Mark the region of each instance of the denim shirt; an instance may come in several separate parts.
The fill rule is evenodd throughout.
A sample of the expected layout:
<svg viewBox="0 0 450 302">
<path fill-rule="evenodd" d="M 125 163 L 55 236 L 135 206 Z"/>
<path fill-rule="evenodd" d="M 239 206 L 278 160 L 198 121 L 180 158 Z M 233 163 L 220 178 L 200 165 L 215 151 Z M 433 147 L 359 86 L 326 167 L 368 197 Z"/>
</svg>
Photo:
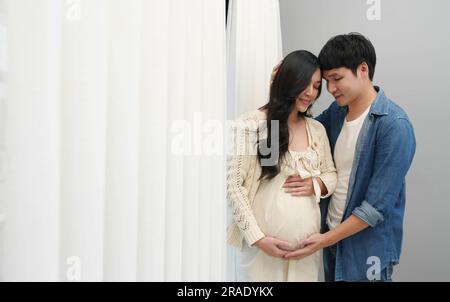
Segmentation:
<svg viewBox="0 0 450 302">
<path fill-rule="evenodd" d="M 380 88 L 375 87 L 378 93 L 362 126 L 356 145 L 355 156 L 349 182 L 348 192 L 342 222 L 354 214 L 367 223 L 370 227 L 337 243 L 335 281 L 354 281 L 367 279 L 368 270 L 373 270 L 374 264 L 382 270 L 388 266 L 398 264 L 400 256 L 403 232 L 402 228 L 405 206 L 405 177 L 414 157 L 416 145 L 413 127 L 406 113 L 397 105 L 388 98 Z M 344 122 L 348 107 L 341 107 L 334 101 L 328 109 L 316 118 L 325 126 L 329 138 L 332 154 Z M 324 229 L 330 199 L 321 201 L 322 223 L 322 230 Z"/>
</svg>

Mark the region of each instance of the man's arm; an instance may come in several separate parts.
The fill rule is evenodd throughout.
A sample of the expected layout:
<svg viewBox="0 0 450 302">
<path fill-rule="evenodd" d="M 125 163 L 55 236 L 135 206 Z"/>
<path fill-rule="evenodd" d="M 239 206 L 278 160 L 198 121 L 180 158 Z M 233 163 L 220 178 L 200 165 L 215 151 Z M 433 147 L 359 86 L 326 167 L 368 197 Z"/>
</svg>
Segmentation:
<svg viewBox="0 0 450 302">
<path fill-rule="evenodd" d="M 377 138 L 374 162 L 374 166 L 371 177 L 365 197 L 360 206 L 354 209 L 353 213 L 372 227 L 383 221 L 385 214 L 392 210 L 393 204 L 397 199 L 404 184 L 405 178 L 413 159 L 415 152 L 415 138 L 413 129 L 409 121 L 405 118 L 398 118 L 379 133 Z"/>
<path fill-rule="evenodd" d="M 352 215 L 343 222 L 337 226 L 333 229 L 324 234 L 323 242 L 325 247 L 333 245 L 340 241 L 357 233 L 367 228 L 369 225 L 364 221 L 355 215 Z"/>
<path fill-rule="evenodd" d="M 352 214 L 350 217 L 333 229 L 324 234 L 314 234 L 300 242 L 300 249 L 292 252 L 287 253 L 284 257 L 286 259 L 301 259 L 310 255 L 326 247 L 331 246 L 342 240 L 355 234 L 367 228 L 369 225 L 358 217 Z"/>
<path fill-rule="evenodd" d="M 390 210 L 400 191 L 405 177 L 410 166 L 415 152 L 415 139 L 412 127 L 408 120 L 402 118 L 397 119 L 383 131 L 379 135 L 375 156 L 374 169 L 368 188 L 365 199 L 360 206 L 355 209 L 350 217 L 334 229 L 324 234 L 315 234 L 304 240 L 299 244 L 305 248 L 292 253 L 288 253 L 284 258 L 292 258 L 299 259 L 309 255 L 320 249 L 334 244 L 365 229 L 369 226 L 374 227 L 379 223 L 383 221 L 385 213 Z"/>
</svg>

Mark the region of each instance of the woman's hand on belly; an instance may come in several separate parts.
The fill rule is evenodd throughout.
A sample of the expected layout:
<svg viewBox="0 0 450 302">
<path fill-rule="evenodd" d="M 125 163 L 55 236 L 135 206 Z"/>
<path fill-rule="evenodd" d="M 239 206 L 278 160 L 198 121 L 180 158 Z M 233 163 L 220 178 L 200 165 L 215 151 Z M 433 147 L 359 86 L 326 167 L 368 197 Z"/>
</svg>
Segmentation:
<svg viewBox="0 0 450 302">
<path fill-rule="evenodd" d="M 284 183 L 283 187 L 285 190 L 285 192 L 290 194 L 293 196 L 311 196 L 315 195 L 313 182 L 312 178 L 307 178 L 303 179 L 298 175 L 292 175 L 287 178 L 285 183 Z"/>
<path fill-rule="evenodd" d="M 284 258 L 284 257 L 288 252 L 288 250 L 285 250 L 281 248 L 284 247 L 290 247 L 291 243 L 286 241 L 280 240 L 276 238 L 267 236 L 258 241 L 253 245 L 257 246 L 260 249 L 265 253 L 270 256 L 278 258 Z"/>
</svg>

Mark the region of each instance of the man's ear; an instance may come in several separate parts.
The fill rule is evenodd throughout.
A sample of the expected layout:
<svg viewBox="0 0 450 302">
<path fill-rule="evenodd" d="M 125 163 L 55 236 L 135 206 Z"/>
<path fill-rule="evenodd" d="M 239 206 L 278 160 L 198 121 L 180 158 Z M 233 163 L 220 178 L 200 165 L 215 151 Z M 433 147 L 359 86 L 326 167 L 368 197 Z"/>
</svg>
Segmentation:
<svg viewBox="0 0 450 302">
<path fill-rule="evenodd" d="M 369 68 L 366 62 L 362 62 L 358 67 L 358 70 L 361 74 L 363 78 L 369 78 Z"/>
</svg>

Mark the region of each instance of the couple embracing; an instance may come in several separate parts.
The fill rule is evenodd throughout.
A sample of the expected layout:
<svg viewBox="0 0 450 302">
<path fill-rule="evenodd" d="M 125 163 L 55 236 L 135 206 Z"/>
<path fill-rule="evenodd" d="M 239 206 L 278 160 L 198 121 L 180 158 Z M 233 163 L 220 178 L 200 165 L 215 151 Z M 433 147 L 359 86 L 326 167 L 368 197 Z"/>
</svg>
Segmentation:
<svg viewBox="0 0 450 302">
<path fill-rule="evenodd" d="M 405 178 L 413 159 L 416 145 L 413 128 L 405 111 L 387 97 L 382 89 L 373 85 L 376 62 L 376 51 L 368 38 L 356 33 L 332 37 L 321 50 L 318 58 L 308 51 L 300 50 L 290 54 L 274 69 L 268 103 L 258 110 L 246 113 L 238 118 L 235 129 L 235 143 L 240 151 L 254 148 L 255 152 L 236 152 L 228 158 L 227 179 L 227 196 L 233 212 L 233 223 L 228 227 L 227 242 L 238 249 L 237 281 L 318 281 L 321 266 L 320 252 L 322 248 L 325 281 L 391 281 L 394 265 L 398 264 L 401 252 L 403 219 L 405 207 Z M 328 92 L 336 99 L 327 109 L 314 119 L 309 112 L 322 90 L 322 78 L 326 83 Z"/>
</svg>

